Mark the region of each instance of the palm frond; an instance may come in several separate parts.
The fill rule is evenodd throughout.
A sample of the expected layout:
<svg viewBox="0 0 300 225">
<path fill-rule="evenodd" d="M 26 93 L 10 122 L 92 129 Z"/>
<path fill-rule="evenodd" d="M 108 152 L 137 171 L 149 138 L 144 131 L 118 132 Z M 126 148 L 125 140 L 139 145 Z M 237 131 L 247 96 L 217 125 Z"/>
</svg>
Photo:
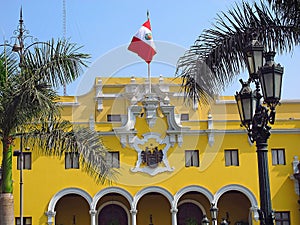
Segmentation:
<svg viewBox="0 0 300 225">
<path fill-rule="evenodd" d="M 183 90 L 195 93 L 189 93 L 188 96 L 202 96 L 203 98 L 217 94 L 224 90 L 234 79 L 239 74 L 245 69 L 245 57 L 243 51 L 252 38 L 252 34 L 256 34 L 258 39 L 265 46 L 267 51 L 288 52 L 292 50 L 295 45 L 299 44 L 300 38 L 300 31 L 292 24 L 286 23 L 286 21 L 281 21 L 278 12 L 270 10 L 268 6 L 262 2 L 260 4 L 254 3 L 253 6 L 243 1 L 240 5 L 236 3 L 234 7 L 229 11 L 218 14 L 215 22 L 212 28 L 204 30 L 191 48 L 178 60 L 176 74 L 182 78 L 184 87 Z M 202 64 L 206 65 L 208 69 L 204 71 L 197 67 Z"/>
<path fill-rule="evenodd" d="M 300 0 L 284 0 L 280 1 L 276 0 L 267 0 L 271 7 L 280 14 L 281 18 L 281 20 L 285 20 L 286 22 L 287 23 L 294 24 L 295 27 L 299 27 L 300 21 Z"/>
<path fill-rule="evenodd" d="M 71 43 L 67 40 L 63 39 L 56 42 L 54 40 L 44 43 L 40 46 L 34 48 L 34 51 L 30 52 L 30 50 L 25 56 L 23 68 L 26 68 L 25 75 L 30 76 L 39 76 L 50 84 L 54 87 L 60 86 L 64 84 L 67 84 L 73 81 L 81 75 L 82 69 L 83 66 L 87 66 L 87 59 L 91 56 L 79 52 L 80 48 L 75 43 Z"/>
<path fill-rule="evenodd" d="M 78 127 L 74 128 L 70 122 L 65 120 L 62 120 L 58 118 L 53 118 L 47 121 L 43 120 L 39 122 L 32 123 L 28 130 L 24 135 L 25 139 L 30 146 L 41 154 L 51 156 L 55 155 L 61 157 L 66 152 L 78 152 L 80 155 L 81 168 L 88 174 L 95 178 L 95 181 L 100 183 L 109 182 L 116 177 L 117 173 L 106 160 L 106 156 L 107 150 L 102 142 L 102 140 L 98 133 L 89 129 L 90 128 Z"/>
</svg>

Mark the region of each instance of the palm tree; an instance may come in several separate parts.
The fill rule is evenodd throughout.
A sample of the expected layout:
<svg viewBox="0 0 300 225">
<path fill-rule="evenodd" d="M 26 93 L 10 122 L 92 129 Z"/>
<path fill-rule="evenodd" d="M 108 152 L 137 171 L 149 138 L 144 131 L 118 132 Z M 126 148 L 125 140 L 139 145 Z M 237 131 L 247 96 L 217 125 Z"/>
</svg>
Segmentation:
<svg viewBox="0 0 300 225">
<path fill-rule="evenodd" d="M 66 151 L 75 151 L 81 154 L 81 163 L 86 172 L 93 176 L 97 182 L 102 182 L 109 181 L 113 176 L 113 171 L 105 161 L 105 149 L 97 133 L 86 128 L 74 128 L 70 122 L 60 119 L 59 107 L 56 103 L 58 96 L 54 89 L 60 85 L 69 83 L 80 75 L 82 66 L 85 66 L 89 55 L 80 53 L 78 47 L 66 40 L 59 40 L 56 42 L 52 40 L 46 43 L 42 43 L 33 47 L 32 51 L 28 50 L 21 55 L 20 62 L 16 59 L 16 53 L 4 51 L 0 56 L 0 134 L 3 145 L 2 168 L 2 179 L 0 201 L 0 225 L 14 225 L 12 169 L 12 144 L 16 137 L 21 137 L 27 144 L 38 145 L 40 151 L 48 155 L 60 155 Z"/>
<path fill-rule="evenodd" d="M 245 69 L 246 59 L 243 50 L 253 38 L 253 34 L 265 46 L 267 51 L 277 51 L 278 53 L 289 52 L 293 50 L 294 46 L 299 44 L 300 40 L 300 0 L 287 0 L 283 1 L 273 0 L 269 0 L 258 3 L 250 4 L 244 1 L 240 3 L 235 3 L 234 7 L 227 12 L 222 12 L 216 16 L 216 20 L 212 28 L 204 30 L 195 42 L 178 61 L 176 75 L 182 78 L 182 85 L 186 98 L 195 101 L 202 99 L 205 102 L 210 101 L 215 94 L 218 94 L 225 89 L 227 85 L 231 83 L 238 74 Z"/>
</svg>

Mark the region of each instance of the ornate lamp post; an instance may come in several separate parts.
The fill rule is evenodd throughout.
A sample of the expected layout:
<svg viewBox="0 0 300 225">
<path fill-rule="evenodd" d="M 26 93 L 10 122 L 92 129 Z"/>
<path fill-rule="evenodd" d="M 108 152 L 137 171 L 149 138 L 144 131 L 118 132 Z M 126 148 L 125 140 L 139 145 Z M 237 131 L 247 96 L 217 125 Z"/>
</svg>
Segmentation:
<svg viewBox="0 0 300 225">
<path fill-rule="evenodd" d="M 18 54 L 19 58 L 19 60 L 20 74 L 22 75 L 24 64 L 23 66 L 24 58 L 28 50 L 33 46 L 37 47 L 37 45 L 42 44 L 48 44 L 44 42 L 39 42 L 31 36 L 29 35 L 29 31 L 25 29 L 25 27 L 23 22 L 22 11 L 22 7 L 20 10 L 20 14 L 19 23 L 17 28 L 13 33 L 14 37 L 13 35 L 10 39 L 10 43 L 9 41 L 5 41 L 4 44 L 0 44 L 0 47 L 4 47 L 4 49 L 7 47 L 11 48 L 12 51 Z M 23 173 L 24 157 L 22 143 L 22 133 L 21 135 L 20 146 L 20 150 L 14 152 L 14 156 L 19 156 L 20 178 L 20 224 L 23 225 Z M 31 39 L 31 42 L 27 45 L 25 42 L 27 38 Z M 14 40 L 14 44 L 10 44 L 12 40 Z"/>
<path fill-rule="evenodd" d="M 274 60 L 275 52 L 269 52 L 264 54 L 262 45 L 256 40 L 253 40 L 246 50 L 246 55 L 248 64 L 249 78 L 247 82 L 240 81 L 242 84 L 242 89 L 235 96 L 242 125 L 247 129 L 248 135 L 252 142 L 256 142 L 258 164 L 260 199 L 260 220 L 261 224 L 270 225 L 274 224 L 274 219 L 270 194 L 270 188 L 268 164 L 268 144 L 267 142 L 270 135 L 270 131 L 271 127 L 267 124 L 274 124 L 275 120 L 275 109 L 278 104 L 281 97 L 281 92 L 283 69 L 280 65 L 275 63 Z M 251 82 L 255 84 L 255 91 L 252 92 L 250 86 Z M 265 63 L 263 66 L 263 54 L 265 58 Z M 262 96 L 260 93 L 260 87 L 262 90 Z M 264 103 L 268 106 L 266 107 L 261 103 Z"/>
<path fill-rule="evenodd" d="M 212 204 L 210 210 L 212 221 L 212 225 L 217 225 L 217 216 L 218 210 L 215 206 L 215 204 Z M 203 217 L 201 223 L 203 225 L 209 225 L 210 223 L 210 222 L 206 215 L 203 215 Z"/>
<path fill-rule="evenodd" d="M 203 225 L 209 225 L 210 223 L 210 222 L 207 217 L 208 216 L 204 215 L 203 216 L 201 223 Z"/>
</svg>

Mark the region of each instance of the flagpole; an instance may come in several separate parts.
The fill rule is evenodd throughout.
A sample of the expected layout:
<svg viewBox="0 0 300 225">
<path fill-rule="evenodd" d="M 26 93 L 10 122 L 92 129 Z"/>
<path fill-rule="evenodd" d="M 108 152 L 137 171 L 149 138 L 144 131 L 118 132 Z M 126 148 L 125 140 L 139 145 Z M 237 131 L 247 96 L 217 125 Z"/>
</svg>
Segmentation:
<svg viewBox="0 0 300 225">
<path fill-rule="evenodd" d="M 152 92 L 151 87 L 151 79 L 150 66 L 150 62 L 148 62 L 148 73 L 149 87 L 149 93 L 151 93 Z M 149 20 L 149 10 L 147 10 L 147 20 Z"/>
<path fill-rule="evenodd" d="M 149 93 L 153 92 L 151 90 L 151 80 L 150 67 L 150 63 L 148 63 L 148 74 L 149 88 Z"/>
</svg>

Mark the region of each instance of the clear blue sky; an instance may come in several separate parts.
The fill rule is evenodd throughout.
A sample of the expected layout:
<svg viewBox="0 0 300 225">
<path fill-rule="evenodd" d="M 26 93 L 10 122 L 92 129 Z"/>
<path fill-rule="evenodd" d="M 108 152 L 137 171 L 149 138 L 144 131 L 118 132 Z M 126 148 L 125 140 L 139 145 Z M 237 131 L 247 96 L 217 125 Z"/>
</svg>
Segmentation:
<svg viewBox="0 0 300 225">
<path fill-rule="evenodd" d="M 161 73 L 165 76 L 174 76 L 176 61 L 183 51 L 191 46 L 204 29 L 209 28 L 214 21 L 216 14 L 230 9 L 235 1 L 231 0 L 190 0 L 180 1 L 168 0 L 160 1 L 128 0 L 124 1 L 118 0 L 107 1 L 95 0 L 66 0 L 66 37 L 82 46 L 82 51 L 91 54 L 90 68 L 86 68 L 82 76 L 72 84 L 67 87 L 67 93 L 71 95 L 84 93 L 88 91 L 95 76 L 147 76 L 147 68 L 145 63 L 137 56 L 126 49 L 132 37 L 146 19 L 147 8 L 150 12 L 150 17 L 154 39 L 157 43 L 157 54 L 151 64 L 151 71 L 152 77 L 158 77 Z M 63 37 L 63 0 L 0 0 L 1 5 L 0 24 L 0 44 L 5 39 L 9 39 L 18 25 L 19 11 L 22 4 L 24 22 L 31 35 L 43 41 L 55 38 Z M 295 67 L 299 64 L 300 50 L 298 46 L 294 53 L 276 57 L 276 62 L 280 62 L 285 68 L 283 92 L 282 99 L 300 99 L 298 71 Z M 242 75 L 235 80 L 237 81 L 225 90 L 225 95 L 232 95 L 241 88 L 238 80 Z"/>
</svg>

